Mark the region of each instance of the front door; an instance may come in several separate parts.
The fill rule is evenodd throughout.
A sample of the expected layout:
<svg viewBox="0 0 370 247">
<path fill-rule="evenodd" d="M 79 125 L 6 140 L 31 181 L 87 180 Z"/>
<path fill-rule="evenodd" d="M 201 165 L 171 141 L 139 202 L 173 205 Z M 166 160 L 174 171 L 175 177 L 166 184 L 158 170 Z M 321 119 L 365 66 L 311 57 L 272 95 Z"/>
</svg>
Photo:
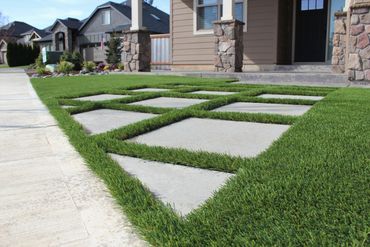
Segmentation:
<svg viewBox="0 0 370 247">
<path fill-rule="evenodd" d="M 295 42 L 295 62 L 325 62 L 326 54 L 327 27 L 328 15 L 328 0 L 297 0 L 296 19 Z"/>
</svg>

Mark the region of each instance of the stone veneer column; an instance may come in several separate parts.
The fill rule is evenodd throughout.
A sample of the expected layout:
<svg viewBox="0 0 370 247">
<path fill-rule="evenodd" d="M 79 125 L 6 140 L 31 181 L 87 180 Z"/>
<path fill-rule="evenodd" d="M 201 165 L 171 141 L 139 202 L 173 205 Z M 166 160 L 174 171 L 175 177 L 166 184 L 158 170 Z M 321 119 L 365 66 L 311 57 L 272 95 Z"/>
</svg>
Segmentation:
<svg viewBox="0 0 370 247">
<path fill-rule="evenodd" d="M 214 22 L 215 48 L 215 59 L 214 63 L 215 67 L 215 71 L 220 72 L 242 72 L 243 64 L 243 52 L 244 48 L 243 39 L 243 29 L 244 23 L 237 20 L 219 21 Z"/>
<path fill-rule="evenodd" d="M 332 61 L 333 71 L 337 73 L 345 73 L 346 69 L 346 59 L 347 37 L 347 13 L 345 12 L 339 12 L 335 14 L 335 27 L 333 41 L 333 52 Z"/>
<path fill-rule="evenodd" d="M 128 31 L 124 32 L 123 39 L 123 43 L 122 62 L 124 66 L 125 71 L 130 72 L 149 72 L 151 68 L 151 44 L 150 33 L 145 30 L 139 30 L 135 31 Z"/>
<path fill-rule="evenodd" d="M 348 47 L 349 51 L 348 64 L 348 75 L 350 80 L 362 81 L 365 80 L 370 81 L 370 41 L 369 37 L 370 33 L 370 3 L 359 3 L 351 6 L 351 16 L 350 37 Z"/>
</svg>

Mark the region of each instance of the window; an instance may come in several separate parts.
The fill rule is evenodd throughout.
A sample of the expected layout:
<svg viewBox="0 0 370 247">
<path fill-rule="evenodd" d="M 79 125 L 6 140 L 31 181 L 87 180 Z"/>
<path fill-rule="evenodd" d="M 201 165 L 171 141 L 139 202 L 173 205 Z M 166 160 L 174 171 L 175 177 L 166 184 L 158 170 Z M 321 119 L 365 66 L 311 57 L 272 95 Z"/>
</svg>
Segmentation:
<svg viewBox="0 0 370 247">
<path fill-rule="evenodd" d="M 111 14 L 110 10 L 106 10 L 102 12 L 102 24 L 105 25 L 110 25 L 111 21 Z"/>
<path fill-rule="evenodd" d="M 213 22 L 217 20 L 221 19 L 222 13 L 222 0 L 194 0 L 195 6 L 196 14 L 195 12 L 196 24 L 196 31 L 209 30 L 213 29 Z M 246 22 L 245 7 L 244 0 L 235 0 L 235 18 L 243 22 Z"/>
<path fill-rule="evenodd" d="M 324 9 L 324 0 L 301 0 L 301 11 L 316 10 Z"/>
</svg>

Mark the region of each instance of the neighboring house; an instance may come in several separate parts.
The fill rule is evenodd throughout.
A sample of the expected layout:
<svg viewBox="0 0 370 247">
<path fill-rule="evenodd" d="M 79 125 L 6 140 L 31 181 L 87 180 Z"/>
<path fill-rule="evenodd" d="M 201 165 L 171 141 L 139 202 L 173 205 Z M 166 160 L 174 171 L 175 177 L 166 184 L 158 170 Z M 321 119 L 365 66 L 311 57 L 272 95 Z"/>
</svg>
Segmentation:
<svg viewBox="0 0 370 247">
<path fill-rule="evenodd" d="M 35 42 L 39 41 L 50 33 L 49 29 L 47 28 L 43 30 L 38 29 L 28 24 L 23 22 L 16 21 L 8 24 L 0 28 L 0 63 L 7 63 L 7 57 L 6 59 L 7 49 L 7 44 L 11 42 L 33 46 Z"/>
<path fill-rule="evenodd" d="M 7 44 L 11 42 L 22 44 L 27 44 L 27 45 L 32 43 L 30 30 L 37 30 L 32 26 L 26 23 L 17 21 L 14 21 L 4 26 L 0 27 L 0 63 L 7 63 L 6 57 L 7 51 Z"/>
<path fill-rule="evenodd" d="M 88 18 L 82 21 L 71 18 L 63 19 L 58 19 L 51 28 L 52 33 L 42 38 L 37 41 L 42 49 L 44 46 L 49 51 L 76 51 L 81 52 L 85 60 L 98 62 L 102 62 L 106 59 L 104 43 L 108 41 L 113 33 L 121 37 L 123 32 L 130 29 L 131 23 L 131 1 L 126 1 L 122 3 L 108 2 L 97 7 Z M 155 34 L 169 33 L 169 15 L 162 11 L 144 2 L 143 7 L 143 24 L 150 33 Z"/>
<path fill-rule="evenodd" d="M 333 45 L 332 41 L 334 30 L 334 14 L 338 11 L 342 11 L 345 5 L 345 0 L 235 0 L 234 18 L 245 23 L 243 39 L 244 50 L 243 55 L 243 71 L 258 70 L 267 70 L 274 69 L 277 65 L 302 64 L 331 64 Z M 171 0 L 171 11 L 173 70 L 215 70 L 215 37 L 213 27 L 213 22 L 221 19 L 224 0 L 212 0 L 208 1 L 198 0 Z"/>
</svg>

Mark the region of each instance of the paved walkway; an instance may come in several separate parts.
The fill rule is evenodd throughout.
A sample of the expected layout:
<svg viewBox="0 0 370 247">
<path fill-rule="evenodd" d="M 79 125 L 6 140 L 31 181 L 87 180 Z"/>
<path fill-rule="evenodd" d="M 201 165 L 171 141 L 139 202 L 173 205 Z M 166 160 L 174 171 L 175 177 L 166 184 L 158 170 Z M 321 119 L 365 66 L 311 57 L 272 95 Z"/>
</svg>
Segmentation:
<svg viewBox="0 0 370 247">
<path fill-rule="evenodd" d="M 68 142 L 65 136 L 47 110 L 36 95 L 30 84 L 27 76 L 20 70 L 2 69 L 0 73 L 0 246 L 128 246 L 143 246 L 147 245 L 134 232 L 129 222 L 122 214 L 110 196 L 102 182 L 94 176 L 84 164 L 83 160 Z"/>
</svg>

